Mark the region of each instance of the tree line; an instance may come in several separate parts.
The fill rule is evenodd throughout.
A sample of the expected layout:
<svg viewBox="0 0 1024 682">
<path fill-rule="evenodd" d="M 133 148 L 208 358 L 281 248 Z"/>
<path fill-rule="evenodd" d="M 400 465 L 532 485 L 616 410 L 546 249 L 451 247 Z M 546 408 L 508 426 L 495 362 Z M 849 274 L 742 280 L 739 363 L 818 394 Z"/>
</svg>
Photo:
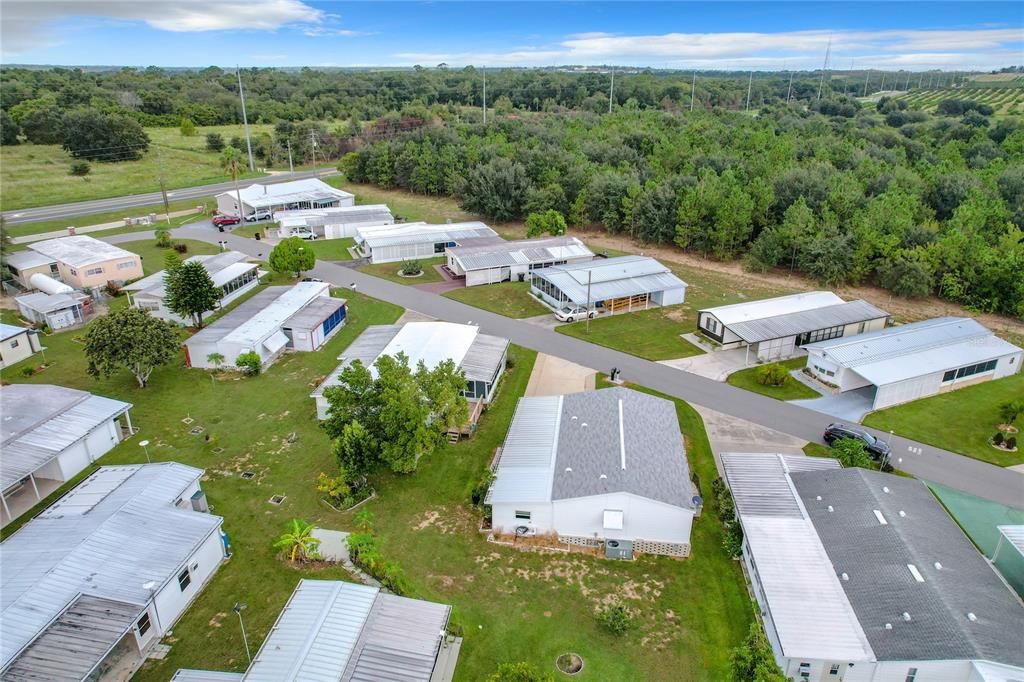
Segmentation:
<svg viewBox="0 0 1024 682">
<path fill-rule="evenodd" d="M 902 100 L 882 99 L 876 108 L 864 108 L 857 100 L 839 97 L 806 103 L 760 107 L 755 116 L 732 112 L 675 112 L 624 106 L 602 116 L 579 111 L 569 117 L 541 114 L 496 116 L 488 123 L 447 120 L 365 144 L 343 158 L 339 167 L 350 180 L 458 198 L 464 208 L 501 222 L 555 209 L 574 227 L 597 227 L 647 243 L 672 244 L 713 259 L 744 261 L 751 270 L 783 268 L 809 275 L 825 285 L 875 283 L 898 295 L 912 297 L 935 294 L 978 310 L 1024 316 L 1024 124 L 1013 118 L 992 119 L 990 110 L 969 103 L 941 108 L 954 116 L 910 110 Z"/>
</svg>

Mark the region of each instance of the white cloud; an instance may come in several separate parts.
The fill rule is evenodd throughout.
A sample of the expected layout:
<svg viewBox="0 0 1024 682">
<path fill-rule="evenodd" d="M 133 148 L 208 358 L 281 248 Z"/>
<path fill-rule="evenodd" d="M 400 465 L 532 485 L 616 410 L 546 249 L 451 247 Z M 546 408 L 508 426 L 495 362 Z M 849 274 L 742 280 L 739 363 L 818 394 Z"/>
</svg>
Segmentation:
<svg viewBox="0 0 1024 682">
<path fill-rule="evenodd" d="M 303 34 L 309 37 L 328 37 L 332 36 L 347 37 L 354 37 L 367 35 L 371 35 L 365 32 L 347 29 L 332 28 L 324 26 L 314 26 L 303 29 Z"/>
<path fill-rule="evenodd" d="M 55 40 L 46 29 L 58 21 L 78 17 L 101 18 L 144 22 L 153 28 L 173 32 L 198 32 L 240 29 L 273 30 L 292 24 L 319 24 L 325 20 L 325 13 L 298 0 L 229 0 L 214 2 L 207 0 L 149 0 L 143 1 L 115 0 L 5 0 L 3 4 L 2 31 L 3 50 L 5 54 L 14 54 L 54 44 Z"/>
</svg>

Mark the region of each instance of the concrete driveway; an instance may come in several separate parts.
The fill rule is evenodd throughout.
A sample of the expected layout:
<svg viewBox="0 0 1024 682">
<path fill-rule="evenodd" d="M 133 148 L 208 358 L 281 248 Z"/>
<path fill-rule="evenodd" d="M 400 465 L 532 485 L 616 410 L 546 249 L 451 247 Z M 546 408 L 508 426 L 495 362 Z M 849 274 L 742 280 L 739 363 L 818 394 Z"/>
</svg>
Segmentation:
<svg viewBox="0 0 1024 682">
<path fill-rule="evenodd" d="M 863 388 L 813 399 L 788 401 L 792 404 L 810 409 L 854 423 L 859 423 L 866 413 L 872 410 L 875 392 L 875 386 L 869 386 Z"/>
<path fill-rule="evenodd" d="M 596 384 L 596 370 L 582 366 L 564 359 L 542 353 L 538 353 L 525 393 L 526 396 L 535 396 L 558 395 L 593 390 Z"/>
<path fill-rule="evenodd" d="M 739 370 L 751 366 L 746 364 L 747 353 L 745 348 L 707 352 L 701 355 L 671 360 L 660 361 L 660 363 L 681 370 L 717 381 L 724 382 L 729 375 Z"/>
<path fill-rule="evenodd" d="M 781 432 L 771 428 L 725 414 L 699 405 L 692 405 L 703 418 L 709 442 L 711 446 L 719 474 L 724 475 L 720 457 L 722 452 L 768 452 L 795 455 L 804 455 L 803 448 L 808 441 Z"/>
</svg>

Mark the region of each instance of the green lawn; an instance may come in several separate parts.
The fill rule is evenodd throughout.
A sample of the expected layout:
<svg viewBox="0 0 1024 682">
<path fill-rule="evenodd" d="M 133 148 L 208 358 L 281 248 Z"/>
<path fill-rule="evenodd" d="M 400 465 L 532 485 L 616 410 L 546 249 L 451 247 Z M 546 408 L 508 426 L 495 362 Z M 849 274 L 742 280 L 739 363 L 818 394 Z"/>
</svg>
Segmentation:
<svg viewBox="0 0 1024 682">
<path fill-rule="evenodd" d="M 359 270 L 368 274 L 405 285 L 412 285 L 444 281 L 444 277 L 433 266 L 445 263 L 445 257 L 427 259 L 419 259 L 423 269 L 423 274 L 418 277 L 402 277 L 398 273 L 402 266 L 401 262 L 363 265 Z"/>
<path fill-rule="evenodd" d="M 196 136 L 184 138 L 177 128 L 147 128 L 152 141 L 149 149 L 140 160 L 112 163 L 91 161 L 91 172 L 85 178 L 68 175 L 71 158 L 59 145 L 22 144 L 0 148 L 0 191 L 4 198 L 4 210 L 9 210 L 159 191 L 162 171 L 167 190 L 223 182 L 228 179 L 220 168 L 219 154 L 205 151 L 205 133 L 221 131 L 227 143 L 232 136 L 241 134 L 242 126 L 199 127 Z M 272 126 L 254 126 L 253 133 L 272 130 Z M 260 174 L 247 174 L 246 177 L 255 177 Z"/>
<path fill-rule="evenodd" d="M 999 421 L 998 410 L 1000 404 L 1012 400 L 1019 400 L 1024 394 L 1024 373 L 980 384 L 871 413 L 864 420 L 864 424 L 886 431 L 891 430 L 900 435 L 1001 466 L 1009 466 L 1024 463 L 1024 439 L 1018 433 L 1018 452 L 1014 453 L 998 450 L 987 443 L 995 433 Z M 1024 428 L 1024 418 L 1018 418 L 1016 426 Z"/>
<path fill-rule="evenodd" d="M 686 330 L 680 319 L 687 314 L 682 305 L 654 309 L 603 317 L 591 321 L 589 335 L 586 330 L 586 322 L 579 322 L 559 326 L 555 329 L 561 333 L 654 361 L 682 358 L 702 354 L 701 350 L 679 336 Z"/>
<path fill-rule="evenodd" d="M 763 384 L 757 379 L 759 367 L 755 366 L 741 370 L 729 375 L 727 382 L 731 385 L 753 392 L 780 400 L 788 400 L 811 399 L 820 397 L 820 394 L 792 377 L 788 377 L 785 383 L 781 386 L 772 386 Z M 780 362 L 789 370 L 795 370 L 804 367 L 806 363 L 806 358 L 802 357 Z"/>
<path fill-rule="evenodd" d="M 341 238 L 343 239 L 321 240 L 314 240 L 307 243 L 307 247 L 310 247 L 315 252 L 317 259 L 331 261 L 352 260 L 351 254 L 347 250 L 355 244 L 353 238 Z"/>
<path fill-rule="evenodd" d="M 550 313 L 549 309 L 530 295 L 530 286 L 528 282 L 508 282 L 499 284 L 483 285 L 458 289 L 444 293 L 445 296 L 469 305 L 512 318 L 525 318 Z"/>
<path fill-rule="evenodd" d="M 143 272 L 147 275 L 164 269 L 164 259 L 167 253 L 174 249 L 166 249 L 157 246 L 153 238 L 143 240 L 118 243 L 119 247 L 142 256 Z M 177 239 L 173 241 L 178 244 L 184 244 L 187 248 L 186 253 L 178 254 L 182 260 L 195 255 L 214 254 L 219 252 L 219 248 L 215 245 L 202 241 Z"/>
</svg>

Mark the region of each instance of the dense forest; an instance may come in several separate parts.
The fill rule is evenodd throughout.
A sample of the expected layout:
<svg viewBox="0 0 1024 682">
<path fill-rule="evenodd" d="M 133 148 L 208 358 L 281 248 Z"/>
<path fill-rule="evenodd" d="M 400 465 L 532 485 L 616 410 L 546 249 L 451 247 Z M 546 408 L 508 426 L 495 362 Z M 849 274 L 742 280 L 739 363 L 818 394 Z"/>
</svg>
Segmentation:
<svg viewBox="0 0 1024 682">
<path fill-rule="evenodd" d="M 457 197 L 466 209 L 503 222 L 554 209 L 575 226 L 596 226 L 649 243 L 669 243 L 718 260 L 742 259 L 751 269 L 792 268 L 831 286 L 842 283 L 875 283 L 901 296 L 938 295 L 981 311 L 1024 315 L 1024 126 L 1018 118 L 994 116 L 989 105 L 954 97 L 927 113 L 895 98 L 866 105 L 845 93 L 860 94 L 871 74 L 824 78 L 819 74 L 701 74 L 696 80 L 694 107 L 690 111 L 691 74 L 642 71 L 618 74 L 610 99 L 610 73 L 515 69 L 487 72 L 488 121 L 482 118 L 483 74 L 471 67 L 380 71 L 243 69 L 250 122 L 275 123 L 274 134 L 254 137 L 254 152 L 263 165 L 280 167 L 287 143 L 301 160 L 315 143 L 321 158 L 343 158 L 340 167 L 351 180 Z M 148 141 L 141 126 L 199 127 L 240 121 L 237 75 L 217 68 L 189 71 L 123 69 L 101 72 L 7 68 L 0 70 L 0 105 L 5 143 L 63 144 L 72 155 L 103 160 L 129 159 L 143 152 Z M 899 86 L 911 82 L 911 74 L 884 75 Z"/>
</svg>

